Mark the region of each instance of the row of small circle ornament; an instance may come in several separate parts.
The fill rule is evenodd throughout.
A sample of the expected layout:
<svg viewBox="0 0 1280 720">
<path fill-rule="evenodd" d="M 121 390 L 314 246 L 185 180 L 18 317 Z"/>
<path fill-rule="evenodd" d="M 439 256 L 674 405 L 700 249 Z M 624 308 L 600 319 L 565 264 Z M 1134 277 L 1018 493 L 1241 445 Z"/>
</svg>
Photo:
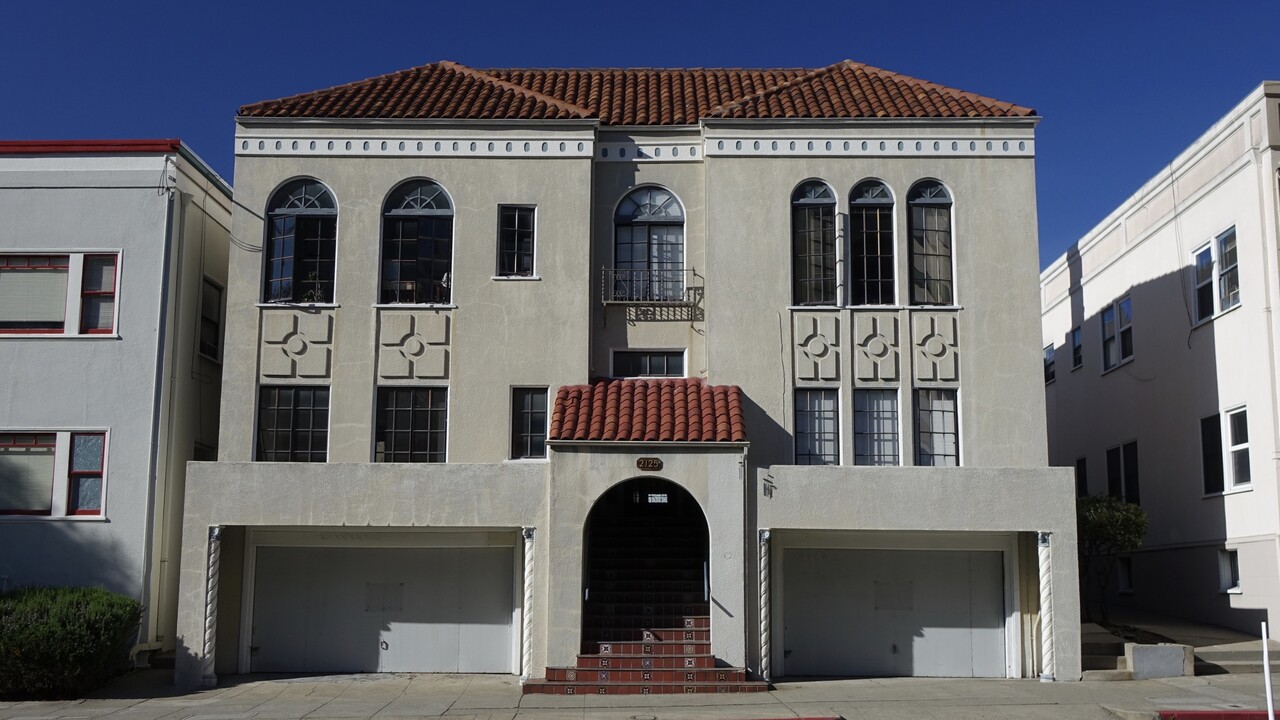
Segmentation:
<svg viewBox="0 0 1280 720">
<path fill-rule="evenodd" d="M 872 144 L 867 141 L 861 141 L 859 150 L 868 151 L 872 149 Z M 878 151 L 888 151 L 890 145 L 885 141 L 878 141 Z M 897 151 L 907 151 L 906 141 L 897 141 L 896 145 Z M 932 141 L 932 151 L 942 151 L 942 141 Z M 917 140 L 914 144 L 915 151 L 925 151 L 925 143 Z M 1002 141 L 1000 147 L 1001 151 L 1010 151 L 1012 144 L 1008 141 Z M 951 141 L 950 150 L 956 152 L 960 151 L 960 141 Z M 852 141 L 843 141 L 843 151 L 850 151 L 854 148 Z M 815 141 L 809 140 L 806 144 L 805 151 L 815 151 Z M 991 141 L 985 141 L 985 148 L 988 152 L 995 150 L 995 144 Z M 779 150 L 779 141 L 770 141 L 769 150 L 775 151 Z M 978 143 L 974 141 L 969 141 L 969 151 L 978 152 Z M 1017 151 L 1026 151 L 1026 141 L 1017 141 Z M 734 141 L 734 150 L 743 150 L 743 140 Z M 788 144 L 787 150 L 793 151 L 797 149 L 797 141 L 792 140 Z M 753 141 L 752 150 L 762 150 L 762 145 L 761 141 Z M 829 140 L 824 143 L 824 150 L 829 151 L 833 150 L 833 142 Z M 726 144 L 723 139 L 717 142 L 717 150 L 726 150 Z"/>
<path fill-rule="evenodd" d="M 451 146 L 451 151 L 462 151 L 463 142 L 443 143 L 438 141 L 433 143 L 433 151 L 440 152 Z M 479 143 L 473 141 L 466 144 L 468 152 L 479 152 Z M 533 152 L 533 142 L 522 142 L 523 152 Z M 551 144 L 547 142 L 540 142 L 540 150 L 545 153 L 551 151 Z M 342 149 L 349 151 L 354 149 L 354 141 L 344 141 Z M 569 143 L 561 142 L 557 144 L 559 153 L 568 151 Z M 400 141 L 396 146 L 399 151 L 409 150 L 407 141 Z M 257 150 L 267 150 L 267 141 L 260 139 L 257 143 Z M 515 152 L 515 144 L 511 142 L 505 142 L 505 152 Z M 278 140 L 274 142 L 274 150 L 283 150 L 285 141 Z M 331 140 L 326 143 L 326 150 L 337 150 L 337 143 Z M 290 150 L 300 150 L 299 141 L 293 139 L 290 143 Z M 486 152 L 496 152 L 496 143 L 488 141 Z M 371 149 L 371 141 L 362 141 L 361 150 L 367 151 Z M 388 141 L 380 141 L 380 151 L 386 151 L 390 148 Z M 308 141 L 308 150 L 318 150 L 317 141 Z M 241 150 L 250 150 L 250 140 L 242 140 Z M 577 152 L 585 152 L 585 143 L 579 142 L 575 144 Z M 416 145 L 416 151 L 425 151 L 426 143 L 419 141 Z"/>
</svg>

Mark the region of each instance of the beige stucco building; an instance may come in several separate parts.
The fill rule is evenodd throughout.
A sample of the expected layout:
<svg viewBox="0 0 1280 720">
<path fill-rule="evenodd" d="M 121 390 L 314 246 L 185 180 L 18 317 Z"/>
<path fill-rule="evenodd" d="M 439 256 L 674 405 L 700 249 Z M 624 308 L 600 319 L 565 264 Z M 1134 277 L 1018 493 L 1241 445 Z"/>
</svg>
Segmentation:
<svg viewBox="0 0 1280 720">
<path fill-rule="evenodd" d="M 1110 582 L 1121 603 L 1257 633 L 1261 622 L 1280 611 L 1280 514 L 1277 510 L 1277 329 L 1272 309 L 1277 303 L 1277 170 L 1280 166 L 1280 84 L 1270 81 L 1260 85 L 1044 271 L 1041 280 L 1051 463 L 1076 468 L 1079 494 L 1113 494 L 1140 504 L 1150 517 L 1150 528 L 1140 551 L 1119 560 L 1118 576 Z"/>
<path fill-rule="evenodd" d="M 218 438 L 222 313 L 231 221 L 231 188 L 179 140 L 0 141 L 0 366 L 6 369 L 0 377 L 0 587 L 55 585 L 101 586 L 139 600 L 146 610 L 135 651 L 143 655 L 174 649 L 186 462 L 213 457 Z"/>
<path fill-rule="evenodd" d="M 236 197 L 218 462 L 192 464 L 185 514 L 179 683 L 213 683 L 219 674 L 267 670 L 500 672 L 521 675 L 529 692 L 673 692 L 759 690 L 762 678 L 813 675 L 1080 677 L 1073 495 L 1069 471 L 1047 467 L 1035 303 L 1034 111 L 847 61 L 817 70 L 476 70 L 447 62 L 240 109 L 236 140 Z"/>
</svg>

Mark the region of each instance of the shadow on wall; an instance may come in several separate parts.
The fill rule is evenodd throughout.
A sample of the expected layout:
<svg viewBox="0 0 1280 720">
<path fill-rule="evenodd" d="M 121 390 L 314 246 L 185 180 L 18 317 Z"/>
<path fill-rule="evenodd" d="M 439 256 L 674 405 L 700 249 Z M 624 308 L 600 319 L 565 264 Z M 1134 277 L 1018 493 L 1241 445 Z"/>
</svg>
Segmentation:
<svg viewBox="0 0 1280 720">
<path fill-rule="evenodd" d="M 1054 379 L 1046 384 L 1051 464 L 1076 467 L 1078 493 L 1117 496 L 1141 505 L 1151 520 L 1143 548 L 1120 561 L 1109 582 L 1114 605 L 1193 619 L 1256 634 L 1267 613 L 1259 600 L 1228 592 L 1232 571 L 1226 541 L 1230 535 L 1223 491 L 1249 488 L 1232 477 L 1229 418 L 1222 410 L 1245 404 L 1247 397 L 1223 397 L 1218 384 L 1220 373 L 1237 371 L 1219 364 L 1232 361 L 1240 349 L 1221 347 L 1213 318 L 1197 323 L 1198 303 L 1220 309 L 1216 284 L 1198 294 L 1191 265 L 1122 290 L 1114 297 L 1090 297 L 1088 305 L 1102 309 L 1086 317 L 1081 280 L 1083 273 L 1077 247 L 1067 252 L 1072 329 L 1054 343 Z M 1079 329 L 1078 349 L 1072 333 Z"/>
</svg>

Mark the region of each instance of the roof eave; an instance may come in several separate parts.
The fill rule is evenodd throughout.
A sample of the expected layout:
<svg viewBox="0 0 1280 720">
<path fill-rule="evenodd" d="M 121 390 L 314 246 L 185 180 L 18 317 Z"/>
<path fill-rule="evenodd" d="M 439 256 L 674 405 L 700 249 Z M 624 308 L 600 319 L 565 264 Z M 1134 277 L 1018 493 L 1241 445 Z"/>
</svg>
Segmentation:
<svg viewBox="0 0 1280 720">
<path fill-rule="evenodd" d="M 546 444 L 553 447 L 566 446 L 590 446 L 603 447 L 607 446 L 630 447 L 718 447 L 730 449 L 745 449 L 751 444 L 747 441 L 678 441 L 664 440 L 642 441 L 599 440 L 549 439 Z"/>
<path fill-rule="evenodd" d="M 237 116 L 236 123 L 246 127 L 285 127 L 308 126 L 325 127 L 348 126 L 379 127 L 436 127 L 459 126 L 505 127 L 534 125 L 546 127 L 565 126 L 592 128 L 599 126 L 600 121 L 595 118 L 541 119 L 473 119 L 451 118 L 379 118 L 339 117 Z"/>
<path fill-rule="evenodd" d="M 742 127 L 766 125 L 803 126 L 833 126 L 853 124 L 861 126 L 971 126 L 976 125 L 1027 126 L 1036 127 L 1043 117 L 1036 115 L 1022 116 L 935 117 L 864 117 L 842 118 L 743 118 L 707 117 L 700 120 L 700 124 L 707 127 L 712 126 Z"/>
</svg>

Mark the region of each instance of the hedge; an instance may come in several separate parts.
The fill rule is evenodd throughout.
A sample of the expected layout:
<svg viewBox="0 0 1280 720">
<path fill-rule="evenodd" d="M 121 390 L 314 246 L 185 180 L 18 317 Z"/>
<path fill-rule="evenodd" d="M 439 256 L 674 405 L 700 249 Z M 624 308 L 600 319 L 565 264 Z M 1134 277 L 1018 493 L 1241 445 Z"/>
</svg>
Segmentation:
<svg viewBox="0 0 1280 720">
<path fill-rule="evenodd" d="M 78 698 L 128 668 L 130 650 L 135 641 L 143 607 L 135 600 L 100 588 L 69 587 L 19 588 L 0 595 L 0 698 Z"/>
</svg>

